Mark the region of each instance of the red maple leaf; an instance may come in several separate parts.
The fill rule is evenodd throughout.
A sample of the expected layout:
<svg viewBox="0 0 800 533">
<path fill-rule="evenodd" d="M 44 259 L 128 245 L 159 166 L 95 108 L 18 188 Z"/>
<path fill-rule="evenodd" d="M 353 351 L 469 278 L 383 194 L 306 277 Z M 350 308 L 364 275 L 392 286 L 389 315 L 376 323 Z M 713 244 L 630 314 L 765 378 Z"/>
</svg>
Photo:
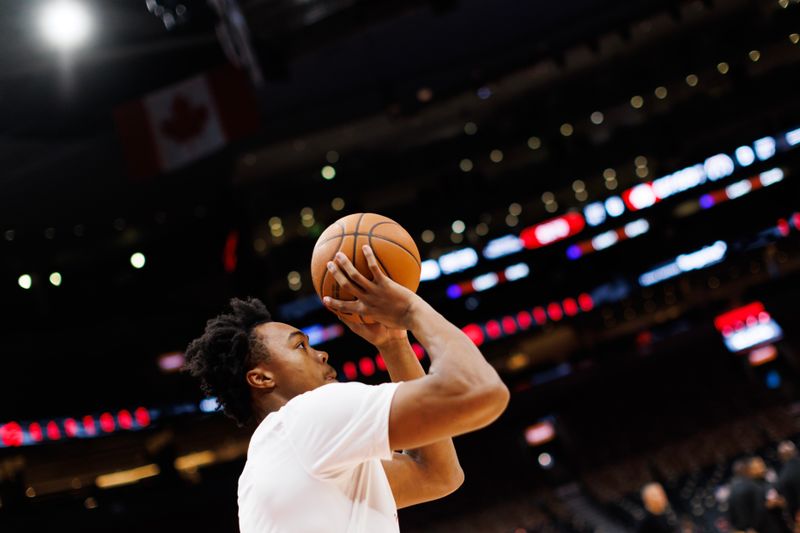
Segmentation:
<svg viewBox="0 0 800 533">
<path fill-rule="evenodd" d="M 184 143 L 199 135 L 204 129 L 209 117 L 208 109 L 201 105 L 193 106 L 191 102 L 185 96 L 178 94 L 173 98 L 171 106 L 171 115 L 161 123 L 161 130 L 168 137 L 180 143 Z"/>
</svg>

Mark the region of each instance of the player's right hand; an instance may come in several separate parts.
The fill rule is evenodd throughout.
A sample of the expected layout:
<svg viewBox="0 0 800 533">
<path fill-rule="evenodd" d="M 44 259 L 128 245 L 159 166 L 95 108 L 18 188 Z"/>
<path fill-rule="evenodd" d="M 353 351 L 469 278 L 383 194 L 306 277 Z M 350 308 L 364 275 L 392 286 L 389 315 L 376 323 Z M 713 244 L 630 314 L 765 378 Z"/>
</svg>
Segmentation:
<svg viewBox="0 0 800 533">
<path fill-rule="evenodd" d="M 399 329 L 410 329 L 414 307 L 422 299 L 412 291 L 394 281 L 383 273 L 371 248 L 366 244 L 362 249 L 372 276 L 371 280 L 359 272 L 348 258 L 341 252 L 337 253 L 333 261 L 328 262 L 327 267 L 339 285 L 357 297 L 355 301 L 338 300 L 327 296 L 323 298 L 323 304 L 333 311 L 369 316 L 378 322 L 390 328 Z"/>
</svg>

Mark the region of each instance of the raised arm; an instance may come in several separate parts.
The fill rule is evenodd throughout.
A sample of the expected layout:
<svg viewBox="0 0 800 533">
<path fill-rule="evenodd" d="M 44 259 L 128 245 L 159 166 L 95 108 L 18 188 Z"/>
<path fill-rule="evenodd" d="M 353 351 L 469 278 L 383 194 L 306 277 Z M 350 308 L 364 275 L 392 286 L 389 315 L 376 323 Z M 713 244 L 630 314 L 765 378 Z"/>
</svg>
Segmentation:
<svg viewBox="0 0 800 533">
<path fill-rule="evenodd" d="M 431 364 L 428 376 L 401 384 L 395 394 L 389 419 L 389 438 L 392 449 L 413 449 L 485 427 L 499 417 L 509 402 L 509 391 L 492 366 L 488 364 L 478 349 L 462 331 L 447 320 L 416 294 L 393 281 L 382 272 L 371 249 L 365 245 L 364 252 L 373 279 L 368 279 L 357 271 L 343 255 L 327 266 L 337 277 L 338 282 L 356 295 L 357 300 L 348 302 L 325 297 L 324 302 L 331 310 L 368 315 L 388 327 L 410 330 L 430 354 Z M 342 270 L 347 276 L 340 276 Z"/>
</svg>

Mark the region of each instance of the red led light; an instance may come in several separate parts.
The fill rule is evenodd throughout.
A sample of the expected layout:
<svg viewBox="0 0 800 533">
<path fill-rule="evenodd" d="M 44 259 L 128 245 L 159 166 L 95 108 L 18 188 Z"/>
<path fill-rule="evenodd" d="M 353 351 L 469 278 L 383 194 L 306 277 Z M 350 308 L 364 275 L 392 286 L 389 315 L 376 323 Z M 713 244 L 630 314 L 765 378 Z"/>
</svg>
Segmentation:
<svg viewBox="0 0 800 533">
<path fill-rule="evenodd" d="M 538 325 L 544 324 L 547 320 L 547 316 L 545 311 L 543 307 L 537 307 L 532 310 L 532 314 L 534 319 Z"/>
<path fill-rule="evenodd" d="M 82 422 L 84 430 L 87 435 L 95 435 L 97 431 L 94 418 L 88 415 L 83 418 Z"/>
<path fill-rule="evenodd" d="M 64 421 L 64 426 L 65 434 L 69 437 L 75 437 L 78 432 L 78 424 L 73 418 L 69 418 Z"/>
<path fill-rule="evenodd" d="M 29 425 L 28 432 L 31 438 L 35 442 L 41 442 L 43 439 L 43 433 L 40 423 L 34 422 Z"/>
<path fill-rule="evenodd" d="M 571 212 L 536 225 L 527 228 L 521 232 L 520 237 L 525 247 L 529 249 L 539 248 L 567 238 L 578 233 L 584 229 L 585 225 L 585 220 L 581 214 L 576 212 Z"/>
<path fill-rule="evenodd" d="M 470 324 L 463 327 L 462 330 L 470 339 L 476 346 L 481 346 L 484 342 L 484 334 L 482 328 L 476 324 Z"/>
<path fill-rule="evenodd" d="M 112 432 L 115 428 L 115 422 L 113 417 L 110 413 L 106 412 L 100 415 L 100 425 L 101 429 L 105 432 Z"/>
<path fill-rule="evenodd" d="M 424 348 L 418 343 L 413 343 L 411 346 L 418 360 L 422 360 L 424 358 L 425 352 Z"/>
<path fill-rule="evenodd" d="M 593 309 L 594 303 L 592 297 L 587 293 L 581 293 L 578 298 L 578 303 L 582 311 L 587 312 Z"/>
<path fill-rule="evenodd" d="M 0 426 L 0 441 L 7 446 L 22 446 L 24 438 L 21 426 L 16 422 L 9 422 Z"/>
<path fill-rule="evenodd" d="M 231 230 L 226 239 L 223 252 L 223 264 L 224 268 L 227 273 L 233 273 L 236 269 L 238 260 L 237 255 L 237 250 L 239 239 L 239 232 L 235 230 Z"/>
<path fill-rule="evenodd" d="M 151 419 L 149 411 L 143 407 L 138 407 L 134 412 L 134 417 L 138 425 L 143 428 L 147 426 L 151 423 Z"/>
<path fill-rule="evenodd" d="M 357 371 L 355 363 L 347 361 L 343 365 L 343 371 L 345 376 L 348 380 L 352 380 L 356 379 L 357 375 Z"/>
<path fill-rule="evenodd" d="M 361 372 L 364 376 L 372 376 L 375 372 L 375 367 L 374 363 L 372 359 L 368 357 L 362 357 L 359 362 L 359 368 Z"/>
<path fill-rule="evenodd" d="M 792 224 L 796 230 L 800 230 L 800 213 L 796 213 L 792 214 L 791 219 Z"/>
<path fill-rule="evenodd" d="M 547 313 L 551 320 L 556 321 L 560 321 L 563 317 L 563 312 L 560 306 L 557 302 L 553 302 L 548 305 L 547 309 Z"/>
<path fill-rule="evenodd" d="M 516 315 L 517 322 L 521 329 L 525 330 L 531 327 L 533 320 L 530 313 L 526 311 L 521 311 Z"/>
<path fill-rule="evenodd" d="M 47 437 L 52 440 L 57 440 L 61 438 L 61 433 L 59 428 L 55 421 L 52 420 L 47 423 L 46 428 Z"/>
<path fill-rule="evenodd" d="M 760 313 L 765 313 L 764 305 L 760 302 L 753 302 L 753 303 L 737 308 L 717 316 L 714 321 L 715 326 L 718 331 L 724 334 L 729 334 L 731 330 L 735 331 L 744 327 L 746 321 L 748 317 L 759 317 Z"/>
<path fill-rule="evenodd" d="M 781 236 L 785 237 L 789 235 L 790 229 L 789 222 L 785 219 L 779 219 L 777 223 L 777 229 L 781 235 Z"/>
<path fill-rule="evenodd" d="M 568 298 L 563 301 L 563 305 L 564 313 L 568 316 L 574 316 L 578 313 L 579 309 L 578 310 L 578 305 L 574 298 Z"/>
<path fill-rule="evenodd" d="M 133 419 L 130 412 L 127 410 L 121 410 L 117 416 L 117 420 L 120 428 L 127 430 L 131 429 L 133 425 Z"/>
<path fill-rule="evenodd" d="M 512 316 L 506 316 L 502 318 L 501 324 L 503 332 L 507 335 L 511 335 L 517 332 L 517 325 Z"/>
<path fill-rule="evenodd" d="M 637 211 L 651 206 L 659 200 L 655 193 L 651 183 L 641 183 L 623 192 L 622 198 L 628 208 L 632 211 Z"/>
<path fill-rule="evenodd" d="M 380 353 L 375 356 L 375 361 L 378 369 L 382 371 L 386 371 L 387 369 L 385 362 L 381 354 Z"/>
<path fill-rule="evenodd" d="M 500 324 L 495 320 L 491 320 L 486 323 L 485 327 L 487 334 L 490 338 L 495 339 L 501 336 L 502 332 Z"/>
</svg>

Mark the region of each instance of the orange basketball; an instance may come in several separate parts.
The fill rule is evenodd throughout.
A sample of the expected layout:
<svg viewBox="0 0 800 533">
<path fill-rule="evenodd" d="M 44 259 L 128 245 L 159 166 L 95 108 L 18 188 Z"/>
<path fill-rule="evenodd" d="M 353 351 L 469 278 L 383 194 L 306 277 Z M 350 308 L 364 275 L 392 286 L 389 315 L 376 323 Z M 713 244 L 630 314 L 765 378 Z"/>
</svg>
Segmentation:
<svg viewBox="0 0 800 533">
<path fill-rule="evenodd" d="M 320 298 L 327 296 L 341 300 L 354 300 L 355 296 L 341 287 L 327 269 L 327 264 L 340 251 L 346 255 L 357 269 L 368 279 L 373 278 L 362 250 L 363 245 L 370 245 L 383 272 L 394 281 L 414 291 L 419 287 L 421 268 L 420 256 L 415 242 L 405 229 L 389 218 L 374 213 L 359 213 L 346 216 L 331 224 L 320 236 L 314 248 L 311 263 L 311 271 L 314 287 Z M 342 320 L 375 323 L 369 316 L 340 313 L 336 313 Z"/>
</svg>

